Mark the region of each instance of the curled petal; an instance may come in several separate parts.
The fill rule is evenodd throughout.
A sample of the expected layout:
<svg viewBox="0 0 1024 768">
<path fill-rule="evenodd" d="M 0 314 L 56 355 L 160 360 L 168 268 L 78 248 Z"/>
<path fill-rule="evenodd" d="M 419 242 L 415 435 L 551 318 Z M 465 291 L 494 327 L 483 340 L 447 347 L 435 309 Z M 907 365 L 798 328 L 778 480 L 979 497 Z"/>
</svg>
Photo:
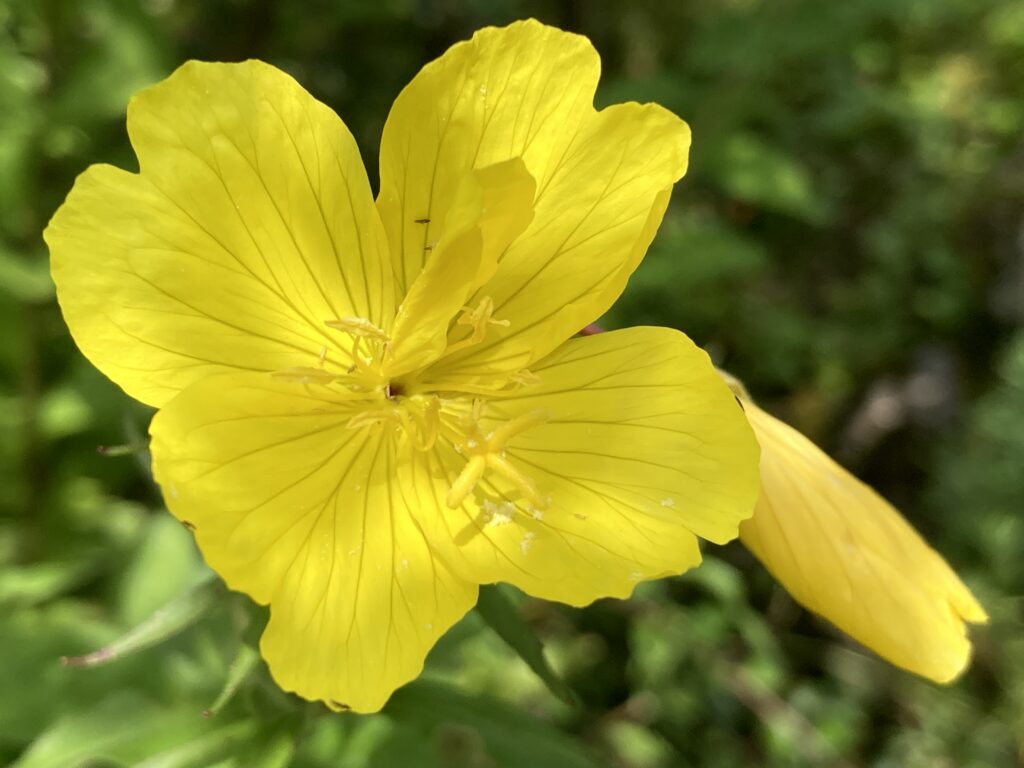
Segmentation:
<svg viewBox="0 0 1024 768">
<path fill-rule="evenodd" d="M 520 159 L 514 159 L 475 170 L 466 176 L 447 214 L 438 241 L 423 244 L 428 259 L 399 307 L 385 365 L 390 377 L 400 376 L 436 360 L 448 345 L 450 322 L 462 309 L 473 293 L 495 273 L 498 258 L 512 240 L 521 233 L 531 220 L 535 183 Z"/>
<path fill-rule="evenodd" d="M 385 127 L 381 150 L 381 191 L 378 201 L 399 280 L 408 287 L 424 265 L 423 240 L 444 216 L 456 196 L 456 183 L 468 170 L 520 157 L 537 184 L 533 219 L 525 231 L 501 254 L 495 274 L 469 302 L 474 306 L 485 296 L 493 300 L 495 316 L 510 322 L 507 328 L 496 329 L 490 338 L 446 359 L 434 376 L 439 385 L 468 387 L 489 376 L 517 371 L 546 355 L 612 305 L 645 252 L 667 207 L 670 188 L 686 171 L 690 131 L 684 122 L 657 105 L 621 104 L 597 112 L 592 105 L 601 63 L 587 39 L 530 21 L 482 30 L 423 69 L 398 97 Z"/>
</svg>

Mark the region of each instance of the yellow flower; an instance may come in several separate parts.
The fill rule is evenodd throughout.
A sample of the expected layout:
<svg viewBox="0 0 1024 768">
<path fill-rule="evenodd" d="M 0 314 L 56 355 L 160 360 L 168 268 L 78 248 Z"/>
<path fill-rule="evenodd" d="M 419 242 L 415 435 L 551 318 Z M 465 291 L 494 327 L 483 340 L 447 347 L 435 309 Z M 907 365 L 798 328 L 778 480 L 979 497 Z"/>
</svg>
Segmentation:
<svg viewBox="0 0 1024 768">
<path fill-rule="evenodd" d="M 686 123 L 656 105 L 625 104 L 593 110 L 600 61 L 587 40 L 531 21 L 479 32 L 424 69 L 396 99 L 380 144 L 380 193 L 375 203 L 353 139 L 339 118 L 282 72 L 259 62 L 216 64 L 191 62 L 130 101 L 127 127 L 141 167 L 138 174 L 98 165 L 83 173 L 46 232 L 61 307 L 81 351 L 129 394 L 160 409 L 151 426 L 154 471 L 171 512 L 192 527 L 205 559 L 229 584 L 271 608 L 260 649 L 281 687 L 360 712 L 377 710 L 396 687 L 416 676 L 436 639 L 474 604 L 478 584 L 507 581 L 536 596 L 581 606 L 601 596 L 629 596 L 637 581 L 682 572 L 700 561 L 696 535 L 721 543 L 734 537 L 757 498 L 757 443 L 731 394 L 700 350 L 675 330 L 638 328 L 587 338 L 569 338 L 612 305 L 645 252 L 665 211 L 672 186 L 685 172 L 689 140 Z"/>
<path fill-rule="evenodd" d="M 964 622 L 986 623 L 986 612 L 945 561 L 919 535 L 894 507 L 832 460 L 803 435 L 756 406 L 736 379 L 725 375 L 743 405 L 761 447 L 761 494 L 753 516 L 740 526 L 740 539 L 801 604 L 828 620 L 891 663 L 938 682 L 950 682 L 967 666 L 972 649 Z"/>
</svg>

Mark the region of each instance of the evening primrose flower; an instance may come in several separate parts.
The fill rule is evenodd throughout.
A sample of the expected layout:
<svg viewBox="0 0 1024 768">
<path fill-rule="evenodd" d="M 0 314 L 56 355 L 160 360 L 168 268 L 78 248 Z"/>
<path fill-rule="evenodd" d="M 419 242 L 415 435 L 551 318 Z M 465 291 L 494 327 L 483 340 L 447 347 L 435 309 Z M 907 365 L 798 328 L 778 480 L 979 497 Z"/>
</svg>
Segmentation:
<svg viewBox="0 0 1024 768">
<path fill-rule="evenodd" d="M 602 596 L 627 597 L 638 581 L 682 572 L 700 561 L 697 539 L 731 540 L 757 498 L 757 445 L 742 413 L 705 354 L 675 330 L 636 328 L 588 338 L 569 338 L 608 309 L 643 256 L 686 165 L 690 133 L 685 123 L 657 105 L 622 104 L 594 111 L 599 59 L 586 39 L 529 21 L 480 32 L 423 69 L 396 100 L 380 142 L 380 194 L 374 202 L 355 142 L 339 118 L 285 74 L 259 61 L 234 64 L 187 63 L 164 81 L 136 95 L 128 107 L 128 129 L 141 172 L 94 165 L 81 176 L 46 232 L 60 304 L 72 334 L 87 357 L 129 394 L 160 409 L 150 426 L 154 471 L 170 511 L 193 530 L 204 559 L 230 586 L 271 607 L 260 650 L 281 687 L 338 708 L 376 711 L 395 688 L 418 674 L 429 649 L 475 602 L 478 584 L 507 581 L 536 596 L 580 606 Z"/>
<path fill-rule="evenodd" d="M 950 682 L 964 670 L 970 660 L 971 646 L 965 623 L 985 623 L 989 617 L 944 559 L 928 545 L 893 506 L 827 456 L 801 433 L 760 409 L 736 380 L 724 375 L 744 407 L 760 445 L 761 493 L 753 517 L 741 523 L 740 539 L 801 605 L 820 615 L 889 662 L 937 682 Z"/>
</svg>

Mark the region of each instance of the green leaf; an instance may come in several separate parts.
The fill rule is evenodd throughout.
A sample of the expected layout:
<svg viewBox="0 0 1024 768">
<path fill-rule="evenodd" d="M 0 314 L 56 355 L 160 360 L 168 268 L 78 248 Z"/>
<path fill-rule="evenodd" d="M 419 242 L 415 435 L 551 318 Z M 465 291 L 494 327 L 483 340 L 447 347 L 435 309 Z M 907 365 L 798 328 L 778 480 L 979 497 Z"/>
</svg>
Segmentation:
<svg viewBox="0 0 1024 768">
<path fill-rule="evenodd" d="M 415 754 L 425 762 L 417 764 L 447 766 L 500 766 L 504 768 L 536 768 L 540 766 L 556 766 L 560 768 L 596 768 L 600 765 L 583 746 L 551 725 L 535 719 L 512 707 L 485 696 L 467 696 L 454 687 L 438 682 L 421 679 L 395 692 L 384 712 L 402 727 L 396 730 L 394 737 L 403 741 L 406 749 L 393 753 L 395 760 L 384 762 L 375 754 L 369 764 L 376 768 L 408 766 L 408 755 Z M 420 746 L 415 749 L 409 729 L 418 733 Z M 389 742 L 384 738 L 381 748 Z"/>
<path fill-rule="evenodd" d="M 503 587 L 499 585 L 488 585 L 480 588 L 476 610 L 492 630 L 500 636 L 527 664 L 547 686 L 554 695 L 567 704 L 573 705 L 577 703 L 577 698 L 573 691 L 558 675 L 549 664 L 544 654 L 542 645 L 531 628 L 523 619 Z"/>
<path fill-rule="evenodd" d="M 239 647 L 236 657 L 230 666 L 224 686 L 217 698 L 209 708 L 203 712 L 203 716 L 210 717 L 216 715 L 234 696 L 242 685 L 249 677 L 259 664 L 260 658 L 258 651 L 253 647 L 243 642 Z"/>
<path fill-rule="evenodd" d="M 37 604 L 56 597 L 84 580 L 94 569 L 92 563 L 86 559 L 77 559 L 40 561 L 22 566 L 9 566 L 0 571 L 0 604 L 19 604 L 28 605 Z"/>
<path fill-rule="evenodd" d="M 236 757 L 236 768 L 286 768 L 290 765 L 297 750 L 298 742 L 292 729 L 284 728 L 272 733 Z"/>
<path fill-rule="evenodd" d="M 694 569 L 686 575 L 686 579 L 705 588 L 718 600 L 720 604 L 733 610 L 741 610 L 748 605 L 745 587 L 741 573 L 733 566 L 719 558 L 706 554 L 699 568 Z"/>
<path fill-rule="evenodd" d="M 246 720 L 216 727 L 199 737 L 152 756 L 134 765 L 133 768 L 206 768 L 216 761 L 229 756 L 255 737 L 259 732 L 261 725 L 257 720 Z"/>
<path fill-rule="evenodd" d="M 794 156 L 752 134 L 740 132 L 730 135 L 715 148 L 709 159 L 709 170 L 714 174 L 719 185 L 728 193 L 737 199 L 801 219 L 810 223 L 821 224 L 828 222 L 830 213 L 824 201 L 814 188 L 814 180 L 805 166 Z"/>
<path fill-rule="evenodd" d="M 89 707 L 109 690 L 120 685 L 133 670 L 115 666 L 97 670 L 89 674 L 63 667 L 57 662 L 61 653 L 97 646 L 116 636 L 115 627 L 97 617 L 95 610 L 75 603 L 61 601 L 41 608 L 3 609 L 0 613 L 0 689 L 5 694 L 0 697 L 0 747 L 11 745 L 19 749 L 31 742 L 47 725 L 63 714 L 78 707 Z"/>
<path fill-rule="evenodd" d="M 54 285 L 50 277 L 48 260 L 41 253 L 30 259 L 25 259 L 0 248 L 0 289 L 15 299 L 27 302 L 43 302 L 52 298 L 55 292 Z"/>
<path fill-rule="evenodd" d="M 92 426 L 94 415 L 92 408 L 81 392 L 69 385 L 64 385 L 48 390 L 40 401 L 37 417 L 40 431 L 46 438 L 54 440 L 80 433 Z"/>
<path fill-rule="evenodd" d="M 203 578 L 209 578 L 210 573 L 203 565 L 190 532 L 170 515 L 161 513 L 150 518 L 144 537 L 124 577 L 119 598 L 120 617 L 127 624 L 138 623 Z"/>
<path fill-rule="evenodd" d="M 211 573 L 194 587 L 182 593 L 126 634 L 97 651 L 83 656 L 62 658 L 62 663 L 69 666 L 95 666 L 110 662 L 126 654 L 134 653 L 160 643 L 182 632 L 197 621 L 212 608 L 224 593 L 223 585 Z"/>
<path fill-rule="evenodd" d="M 134 692 L 119 692 L 92 706 L 58 720 L 38 738 L 12 768 L 77 768 L 103 761 L 132 765 L 149 756 L 182 743 L 210 728 L 209 724 L 190 706 L 166 708 Z"/>
<path fill-rule="evenodd" d="M 413 725 L 396 721 L 385 716 L 379 715 L 361 718 L 354 723 L 344 742 L 343 765 L 347 768 L 406 768 L 409 755 L 416 755 L 416 768 L 448 768 L 453 765 L 465 764 L 453 761 L 443 762 L 429 739 Z M 322 733 L 330 728 L 336 738 L 337 728 L 321 725 L 317 730 L 323 745 L 313 745 L 320 747 L 315 754 L 324 764 L 328 764 L 330 749 L 336 745 L 322 738 Z M 478 759 L 476 764 L 491 765 L 484 759 Z"/>
</svg>

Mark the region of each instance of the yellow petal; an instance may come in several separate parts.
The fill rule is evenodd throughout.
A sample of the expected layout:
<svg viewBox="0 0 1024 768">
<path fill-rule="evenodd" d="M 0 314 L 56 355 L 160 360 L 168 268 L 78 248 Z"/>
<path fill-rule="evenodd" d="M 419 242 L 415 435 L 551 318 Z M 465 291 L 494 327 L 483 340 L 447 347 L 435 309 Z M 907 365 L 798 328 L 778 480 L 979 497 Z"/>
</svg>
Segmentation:
<svg viewBox="0 0 1024 768">
<path fill-rule="evenodd" d="M 475 170 L 466 176 L 442 226 L 438 228 L 438 241 L 425 244 L 428 255 L 423 271 L 417 276 L 397 313 L 385 367 L 388 376 L 393 378 L 417 369 L 438 358 L 446 346 L 450 321 L 464 306 L 475 289 L 494 274 L 499 256 L 513 239 L 521 233 L 531 220 L 535 184 L 521 160 L 515 159 Z"/>
<path fill-rule="evenodd" d="M 464 379 L 500 371 L 515 371 L 538 360 L 609 307 L 644 254 L 664 213 L 670 187 L 685 173 L 690 131 L 684 122 L 656 105 L 623 104 L 597 112 L 592 104 L 600 67 L 599 57 L 585 38 L 528 21 L 481 31 L 423 69 L 397 99 L 384 130 L 381 153 L 381 191 L 378 202 L 400 278 L 407 286 L 422 267 L 424 238 L 430 239 L 430 228 L 453 203 L 456 181 L 469 169 L 521 156 L 537 185 L 533 222 L 500 258 L 497 272 L 469 303 L 488 297 L 494 300 L 495 316 L 511 323 L 450 359 L 448 369 Z M 417 225 L 426 217 L 432 224 Z"/>
<path fill-rule="evenodd" d="M 220 64 L 188 62 L 162 82 L 135 95 L 128 108 L 128 130 L 142 169 L 138 175 L 107 166 L 92 166 L 79 179 L 45 232 L 61 307 L 75 341 L 94 364 L 136 398 L 158 407 L 191 383 L 209 375 L 235 370 L 272 370 L 314 365 L 326 348 L 326 366 L 341 370 L 348 365 L 349 337 L 324 326 L 324 321 L 354 315 L 384 326 L 394 312 L 394 286 L 387 260 L 385 238 L 356 145 L 340 119 L 287 75 L 264 63 Z"/>
<path fill-rule="evenodd" d="M 801 604 L 824 617 L 893 664 L 939 682 L 949 682 L 967 666 L 971 650 L 964 622 L 986 622 L 986 613 L 948 565 L 884 499 L 837 464 L 800 433 L 747 401 L 744 406 L 761 446 L 762 493 L 753 517 L 740 527 L 741 540 Z"/>
<path fill-rule="evenodd" d="M 509 582 L 536 596 L 581 606 L 601 596 L 627 597 L 639 580 L 681 573 L 700 561 L 696 535 L 723 542 L 736 536 L 739 521 L 751 514 L 757 491 L 757 446 L 748 424 L 727 387 L 717 377 L 705 354 L 679 332 L 653 328 L 638 328 L 572 340 L 534 369 L 540 383 L 508 396 L 485 401 L 479 418 L 490 441 L 505 431 L 510 437 L 497 457 L 510 467 L 484 467 L 480 476 L 465 455 L 474 445 L 463 443 L 458 454 L 450 441 L 439 440 L 433 451 L 412 466 L 407 481 L 419 501 L 425 527 L 438 550 L 465 579 Z M 461 482 L 476 483 L 473 492 L 463 498 Z"/>
<path fill-rule="evenodd" d="M 252 373 L 210 377 L 185 390 L 158 412 L 151 426 L 154 471 L 171 513 L 192 525 L 204 559 L 230 586 L 270 605 L 271 617 L 260 648 L 278 685 L 301 696 L 365 712 L 379 709 L 394 689 L 419 674 L 427 651 L 475 602 L 476 586 L 456 577 L 432 552 L 394 478 L 394 467 L 401 459 L 391 434 L 379 424 L 356 430 L 347 425 L 359 407 L 327 387 L 293 383 Z"/>
</svg>

